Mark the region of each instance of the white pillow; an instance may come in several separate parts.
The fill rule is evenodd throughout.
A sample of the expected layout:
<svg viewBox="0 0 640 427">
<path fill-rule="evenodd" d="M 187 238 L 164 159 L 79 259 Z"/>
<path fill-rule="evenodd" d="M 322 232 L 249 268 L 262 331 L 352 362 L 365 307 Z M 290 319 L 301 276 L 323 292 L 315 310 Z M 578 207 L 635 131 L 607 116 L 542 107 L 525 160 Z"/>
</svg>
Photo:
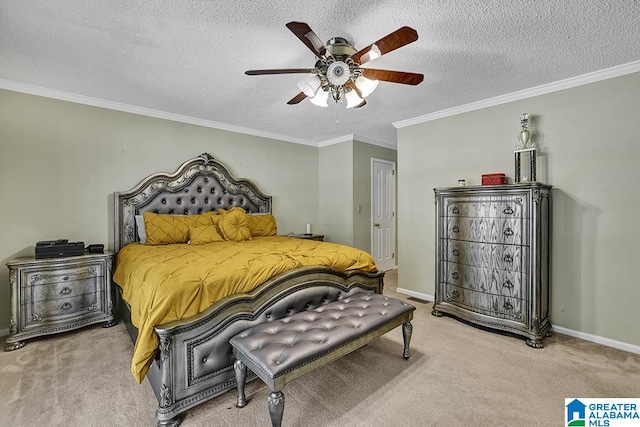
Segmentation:
<svg viewBox="0 0 640 427">
<path fill-rule="evenodd" d="M 145 227 L 144 220 L 142 215 L 135 215 L 135 219 L 137 231 L 140 243 L 145 244 L 146 242 L 146 232 Z"/>
</svg>

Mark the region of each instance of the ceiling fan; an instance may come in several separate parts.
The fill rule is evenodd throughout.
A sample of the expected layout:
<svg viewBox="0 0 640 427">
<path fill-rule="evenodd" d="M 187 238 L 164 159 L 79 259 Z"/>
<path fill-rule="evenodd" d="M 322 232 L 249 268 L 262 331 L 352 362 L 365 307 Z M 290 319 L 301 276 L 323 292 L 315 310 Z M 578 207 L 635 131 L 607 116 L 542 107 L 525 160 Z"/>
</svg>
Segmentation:
<svg viewBox="0 0 640 427">
<path fill-rule="evenodd" d="M 285 25 L 317 56 L 314 68 L 251 70 L 244 72 L 248 75 L 297 74 L 308 74 L 310 75 L 298 84 L 301 92 L 289 101 L 290 105 L 297 104 L 308 97 L 316 105 L 326 108 L 329 95 L 337 102 L 344 98 L 347 102 L 347 108 L 357 108 L 366 105 L 365 98 L 374 91 L 380 81 L 385 81 L 403 84 L 416 85 L 423 81 L 423 74 L 366 68 L 360 67 L 365 63 L 417 40 L 418 36 L 414 29 L 405 26 L 391 33 L 372 44 L 357 51 L 348 41 L 341 37 L 331 38 L 325 45 L 307 24 L 302 22 L 291 22 Z"/>
</svg>

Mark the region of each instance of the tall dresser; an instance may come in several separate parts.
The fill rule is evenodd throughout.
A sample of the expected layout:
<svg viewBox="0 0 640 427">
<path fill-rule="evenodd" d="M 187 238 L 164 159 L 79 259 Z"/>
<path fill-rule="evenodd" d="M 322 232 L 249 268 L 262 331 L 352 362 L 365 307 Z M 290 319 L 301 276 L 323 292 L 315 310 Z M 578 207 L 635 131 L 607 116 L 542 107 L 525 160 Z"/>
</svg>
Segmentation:
<svg viewBox="0 0 640 427">
<path fill-rule="evenodd" d="M 432 314 L 438 316 L 446 313 L 477 325 L 527 337 L 527 345 L 536 348 L 543 348 L 542 339 L 550 334 L 551 326 L 549 318 L 549 256 L 551 201 L 551 186 L 533 182 L 520 184 L 441 188 L 435 189 L 437 246 L 436 251 L 436 282 L 435 301 Z"/>
</svg>

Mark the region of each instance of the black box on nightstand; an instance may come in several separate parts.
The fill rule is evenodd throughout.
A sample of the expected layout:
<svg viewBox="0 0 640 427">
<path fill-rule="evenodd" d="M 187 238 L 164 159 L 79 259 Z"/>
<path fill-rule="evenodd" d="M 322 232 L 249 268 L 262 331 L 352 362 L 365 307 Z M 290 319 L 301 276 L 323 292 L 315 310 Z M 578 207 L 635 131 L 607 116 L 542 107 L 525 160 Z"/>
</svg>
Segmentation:
<svg viewBox="0 0 640 427">
<path fill-rule="evenodd" d="M 79 256 L 84 255 L 84 242 L 68 242 L 68 240 L 62 239 L 61 240 L 49 241 L 41 241 L 36 243 L 35 252 L 35 259 L 43 259 L 63 257 Z"/>
</svg>

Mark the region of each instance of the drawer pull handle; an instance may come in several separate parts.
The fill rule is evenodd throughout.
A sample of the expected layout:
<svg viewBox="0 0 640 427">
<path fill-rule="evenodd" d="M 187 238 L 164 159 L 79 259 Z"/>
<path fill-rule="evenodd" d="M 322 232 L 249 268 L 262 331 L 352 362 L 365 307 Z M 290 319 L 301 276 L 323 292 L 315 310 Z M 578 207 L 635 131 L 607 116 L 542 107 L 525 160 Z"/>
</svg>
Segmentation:
<svg viewBox="0 0 640 427">
<path fill-rule="evenodd" d="M 503 211 L 504 214 L 510 215 L 514 213 L 514 210 L 509 206 L 507 206 Z"/>
<path fill-rule="evenodd" d="M 458 256 L 459 254 L 459 250 L 456 248 L 455 247 L 452 251 L 452 255 L 454 256 Z"/>
<path fill-rule="evenodd" d="M 453 290 L 451 294 L 452 297 L 454 298 L 458 298 L 459 296 L 459 292 L 457 290 Z"/>
<path fill-rule="evenodd" d="M 459 273 L 457 272 L 453 272 L 452 275 L 453 279 L 456 279 L 456 281 L 459 277 Z"/>
<path fill-rule="evenodd" d="M 452 227 L 452 232 L 454 233 L 458 233 L 460 230 L 458 226 L 457 225 Z"/>
<path fill-rule="evenodd" d="M 514 234 L 513 230 L 510 228 L 508 228 L 504 230 L 504 235 L 508 237 L 509 236 L 513 236 Z"/>
<path fill-rule="evenodd" d="M 61 307 L 62 310 L 68 310 L 72 308 L 72 304 L 71 304 L 67 302 L 65 302 Z"/>
<path fill-rule="evenodd" d="M 452 213 L 454 214 L 458 214 L 460 211 L 458 207 L 456 206 L 455 205 L 452 209 Z"/>
<path fill-rule="evenodd" d="M 62 295 L 68 295 L 73 291 L 68 287 L 64 287 L 61 292 Z"/>
<path fill-rule="evenodd" d="M 503 284 L 502 286 L 508 288 L 510 290 L 512 290 L 514 286 L 512 282 L 510 280 L 506 280 Z"/>
<path fill-rule="evenodd" d="M 503 257 L 503 259 L 505 262 L 512 263 L 513 261 L 513 257 L 511 255 L 507 254 Z"/>
</svg>

